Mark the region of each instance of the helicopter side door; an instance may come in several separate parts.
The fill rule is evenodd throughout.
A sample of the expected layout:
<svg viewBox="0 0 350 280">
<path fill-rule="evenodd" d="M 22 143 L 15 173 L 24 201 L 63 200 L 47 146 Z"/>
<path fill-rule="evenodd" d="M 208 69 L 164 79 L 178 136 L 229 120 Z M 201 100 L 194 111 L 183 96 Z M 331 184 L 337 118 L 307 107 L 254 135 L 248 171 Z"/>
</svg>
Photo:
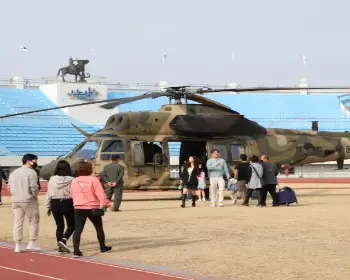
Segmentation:
<svg viewBox="0 0 350 280">
<path fill-rule="evenodd" d="M 149 175 L 152 179 L 158 179 L 164 175 L 164 171 L 169 173 L 169 150 L 167 142 L 157 142 L 135 141 L 130 141 L 131 159 L 132 170 L 133 169 L 131 173 L 135 173 L 137 170 L 137 173 Z"/>
</svg>

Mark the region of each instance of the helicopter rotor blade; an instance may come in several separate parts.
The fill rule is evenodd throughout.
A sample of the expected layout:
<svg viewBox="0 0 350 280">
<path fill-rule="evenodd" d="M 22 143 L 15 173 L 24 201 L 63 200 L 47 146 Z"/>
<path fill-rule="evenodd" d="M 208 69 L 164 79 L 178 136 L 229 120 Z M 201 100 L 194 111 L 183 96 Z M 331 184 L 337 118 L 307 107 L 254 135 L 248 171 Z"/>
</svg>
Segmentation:
<svg viewBox="0 0 350 280">
<path fill-rule="evenodd" d="M 162 96 L 166 96 L 170 94 L 162 92 L 156 92 L 154 93 L 148 94 L 146 93 L 142 95 L 136 97 L 122 98 L 118 98 L 107 100 L 102 100 L 83 103 L 77 104 L 73 104 L 67 105 L 48 108 L 29 111 L 12 114 L 2 115 L 0 115 L 0 119 L 17 116 L 48 111 L 61 109 L 75 107 L 84 106 L 94 104 L 112 102 L 118 105 L 127 103 L 151 97 L 154 98 Z M 113 104 L 113 108 L 115 107 Z"/>
<path fill-rule="evenodd" d="M 232 110 L 231 108 L 221 103 L 217 102 L 213 100 L 199 95 L 193 94 L 189 94 L 188 96 L 187 94 L 187 99 L 200 103 L 207 105 L 214 106 L 227 110 Z"/>
<path fill-rule="evenodd" d="M 106 104 L 100 106 L 101 108 L 109 110 L 114 108 L 118 106 L 119 105 L 136 101 L 149 98 L 155 98 L 163 96 L 168 96 L 172 94 L 165 92 L 150 92 L 152 93 L 147 92 L 147 93 L 140 95 L 132 97 L 129 97 L 118 100 L 115 102 L 110 102 Z"/>
<path fill-rule="evenodd" d="M 350 86 L 320 86 L 316 87 L 260 87 L 240 88 L 234 88 L 226 89 L 228 88 L 220 89 L 199 89 L 196 91 L 200 94 L 206 93 L 221 92 L 246 92 L 267 91 L 275 91 L 296 90 L 350 90 Z"/>
</svg>

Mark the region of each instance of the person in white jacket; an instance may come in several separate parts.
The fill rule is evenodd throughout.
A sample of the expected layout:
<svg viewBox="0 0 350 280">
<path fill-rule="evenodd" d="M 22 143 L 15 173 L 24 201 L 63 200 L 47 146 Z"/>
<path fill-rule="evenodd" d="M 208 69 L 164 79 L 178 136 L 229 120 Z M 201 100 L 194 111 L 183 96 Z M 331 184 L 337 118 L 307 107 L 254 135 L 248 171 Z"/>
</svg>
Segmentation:
<svg viewBox="0 0 350 280">
<path fill-rule="evenodd" d="M 58 252 L 65 252 L 69 253 L 70 251 L 67 245 L 67 240 L 70 238 L 74 231 L 75 226 L 74 215 L 74 210 L 73 201 L 70 195 L 70 186 L 73 179 L 72 174 L 71 168 L 68 162 L 64 160 L 60 160 L 57 164 L 54 174 L 49 180 L 48 185 L 48 189 L 46 195 L 45 204 L 47 209 L 47 213 L 50 217 L 51 212 L 55 220 L 56 224 L 56 236 L 57 242 L 59 247 Z M 65 232 L 64 231 L 65 227 L 64 218 L 67 224 L 67 228 Z"/>
<path fill-rule="evenodd" d="M 262 201 L 261 203 L 262 195 L 262 185 L 263 179 L 262 181 L 263 175 L 263 168 L 261 164 L 259 164 L 259 159 L 257 156 L 253 155 L 250 159 L 250 168 L 249 173 L 250 173 L 248 177 L 250 178 L 248 182 L 248 188 L 246 196 L 242 206 L 249 206 L 249 200 L 255 189 L 258 193 L 258 206 L 262 207 Z"/>
</svg>

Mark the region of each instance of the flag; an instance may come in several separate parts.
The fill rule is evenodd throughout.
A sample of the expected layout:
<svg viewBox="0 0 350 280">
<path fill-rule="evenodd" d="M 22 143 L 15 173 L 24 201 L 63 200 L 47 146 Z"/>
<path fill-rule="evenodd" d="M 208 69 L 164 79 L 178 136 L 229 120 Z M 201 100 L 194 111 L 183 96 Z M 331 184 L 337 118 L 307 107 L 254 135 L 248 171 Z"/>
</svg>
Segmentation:
<svg viewBox="0 0 350 280">
<path fill-rule="evenodd" d="M 162 60 L 164 64 L 167 57 L 167 54 L 163 55 Z"/>
<path fill-rule="evenodd" d="M 94 52 L 94 48 L 92 48 L 92 55 L 95 56 L 97 54 Z"/>
<path fill-rule="evenodd" d="M 28 50 L 25 46 L 21 45 L 20 46 L 20 51 L 24 52 L 28 52 Z"/>
<path fill-rule="evenodd" d="M 302 56 L 303 60 L 303 64 L 305 67 L 306 63 L 306 58 L 304 54 Z"/>
</svg>

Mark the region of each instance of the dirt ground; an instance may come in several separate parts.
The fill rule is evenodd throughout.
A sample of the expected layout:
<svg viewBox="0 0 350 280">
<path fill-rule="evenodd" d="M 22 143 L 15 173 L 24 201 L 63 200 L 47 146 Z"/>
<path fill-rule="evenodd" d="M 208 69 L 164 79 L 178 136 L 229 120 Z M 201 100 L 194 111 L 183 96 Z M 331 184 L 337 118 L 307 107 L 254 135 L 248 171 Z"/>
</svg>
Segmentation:
<svg viewBox="0 0 350 280">
<path fill-rule="evenodd" d="M 197 208 L 192 208 L 188 202 L 185 209 L 180 208 L 180 200 L 134 201 L 129 199 L 152 197 L 151 193 L 138 195 L 130 194 L 125 196 L 129 200 L 122 203 L 122 212 L 107 212 L 104 218 L 104 225 L 108 244 L 113 246 L 113 252 L 103 255 L 103 257 L 135 261 L 150 264 L 171 267 L 198 274 L 226 279 L 287 279 L 349 279 L 350 271 L 350 222 L 350 189 L 336 190 L 313 190 L 297 190 L 299 204 L 294 206 L 258 208 L 254 199 L 249 208 L 231 204 L 229 200 L 225 201 L 226 206 L 222 208 L 209 207 L 209 202 L 199 202 Z M 39 246 L 49 249 L 56 248 L 54 219 L 46 215 L 41 204 L 42 215 Z M 0 209 L 0 242 L 12 242 L 12 214 L 8 197 L 4 197 L 4 204 Z M 99 255 L 95 232 L 91 224 L 87 223 L 82 239 L 82 252 L 86 255 Z M 179 198 L 179 193 L 169 193 L 157 195 L 158 196 Z M 25 236 L 28 234 L 26 221 Z M 335 187 L 349 187 L 344 185 Z"/>
</svg>

